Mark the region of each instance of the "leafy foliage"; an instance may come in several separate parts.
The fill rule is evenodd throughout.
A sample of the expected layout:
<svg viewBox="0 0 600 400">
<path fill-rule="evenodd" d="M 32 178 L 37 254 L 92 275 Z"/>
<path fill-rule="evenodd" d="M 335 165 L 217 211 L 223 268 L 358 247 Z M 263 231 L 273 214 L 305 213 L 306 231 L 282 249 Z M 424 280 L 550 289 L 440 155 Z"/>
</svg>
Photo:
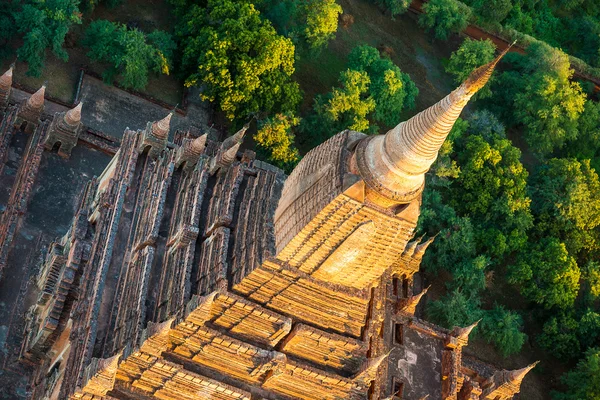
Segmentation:
<svg viewBox="0 0 600 400">
<path fill-rule="evenodd" d="M 596 172 L 591 168 L 589 160 L 578 161 L 573 159 L 551 159 L 546 164 L 539 167 L 536 172 L 531 196 L 534 200 L 532 208 L 537 217 L 537 230 L 557 237 L 565 242 L 572 253 L 576 254 L 583 248 L 591 249 L 597 246 L 595 229 L 600 223 L 600 181 Z"/>
<path fill-rule="evenodd" d="M 532 217 L 529 210 L 530 200 L 527 196 L 527 173 L 520 161 L 521 153 L 509 140 L 493 136 L 489 142 L 479 135 L 470 135 L 460 142 L 461 146 L 457 150 L 457 162 L 461 167 L 461 172 L 453 184 L 457 189 L 450 192 L 450 203 L 461 214 L 470 216 L 476 225 L 476 240 L 479 250 L 496 257 L 522 248 L 527 240 L 527 231 L 532 225 Z"/>
<path fill-rule="evenodd" d="M 304 33 L 306 40 L 311 48 L 317 48 L 325 46 L 329 40 L 333 38 L 338 27 L 338 18 L 342 11 L 342 7 L 333 0 L 313 0 L 306 2 L 303 8 L 305 15 L 306 25 L 304 29 Z"/>
<path fill-rule="evenodd" d="M 490 40 L 474 40 L 467 38 L 456 51 L 452 53 L 448 65 L 444 70 L 454 76 L 455 83 L 460 84 L 466 80 L 472 71 L 480 66 L 490 62 L 494 59 L 496 47 Z M 475 95 L 478 98 L 488 97 L 491 95 L 490 84 L 488 84 Z"/>
<path fill-rule="evenodd" d="M 413 82 L 407 74 L 402 72 L 389 58 L 381 57 L 378 50 L 368 45 L 364 45 L 355 47 L 348 57 L 348 64 L 349 68 L 359 71 L 363 71 L 367 73 L 371 81 L 369 90 L 375 102 L 375 107 L 373 119 L 387 126 L 394 126 L 400 122 L 401 115 L 401 111 L 406 108 L 411 109 L 415 107 L 415 100 L 418 95 L 418 90 Z"/>
<path fill-rule="evenodd" d="M 284 114 L 277 114 L 272 118 L 268 118 L 260 122 L 258 130 L 254 138 L 260 150 L 266 151 L 268 160 L 289 173 L 293 167 L 298 162 L 299 158 L 298 150 L 294 147 L 294 136 L 291 129 L 299 124 L 301 120 L 290 113 Z"/>
<path fill-rule="evenodd" d="M 182 68 L 190 74 L 185 81 L 187 86 L 203 85 L 202 99 L 216 102 L 229 120 L 246 118 L 249 114 L 260 113 L 272 113 L 294 111 L 301 98 L 299 85 L 291 80 L 294 69 L 294 46 L 290 40 L 277 34 L 270 22 L 261 18 L 259 11 L 249 1 L 217 0 L 208 0 L 205 8 L 195 5 L 189 7 L 177 29 L 177 34 L 183 46 Z"/>
<path fill-rule="evenodd" d="M 528 250 L 520 256 L 519 261 L 511 267 L 509 281 L 521 285 L 524 296 L 546 308 L 567 308 L 573 305 L 579 290 L 579 280 L 581 276 L 581 272 L 575 260 L 568 252 L 565 245 L 555 238 L 544 238 L 537 244 L 532 244 Z"/>
<path fill-rule="evenodd" d="M 424 27 L 434 31 L 436 38 L 443 40 L 447 40 L 450 33 L 457 33 L 463 31 L 467 26 L 471 12 L 470 8 L 463 3 L 457 0 L 431 0 L 422 5 L 423 13 L 419 18 L 419 24 Z"/>
<path fill-rule="evenodd" d="M 456 326 L 461 327 L 467 326 L 478 320 L 482 314 L 477 300 L 471 299 L 459 291 L 454 291 L 449 293 L 445 296 L 438 300 L 428 303 L 426 308 L 427 316 L 433 321 L 447 328 L 452 328 Z"/>
<path fill-rule="evenodd" d="M 574 370 L 568 373 L 562 378 L 562 382 L 568 389 L 568 393 L 561 393 L 557 392 L 553 393 L 554 400 L 569 400 L 592 399 L 600 398 L 600 349 L 596 348 L 592 348 L 587 351 L 583 359 L 579 362 Z"/>
<path fill-rule="evenodd" d="M 522 332 L 523 322 L 522 318 L 517 312 L 506 310 L 504 307 L 496 305 L 492 310 L 486 311 L 480 324 L 482 336 L 489 342 L 494 343 L 503 356 L 507 356 L 519 352 L 528 336 Z"/>
<path fill-rule="evenodd" d="M 94 60 L 110 63 L 110 68 L 104 72 L 104 79 L 110 83 L 117 74 L 122 75 L 121 83 L 125 88 L 142 89 L 147 85 L 149 72 L 169 74 L 174 50 L 176 46 L 170 35 L 161 31 L 155 31 L 147 35 L 137 29 L 129 30 L 125 25 L 103 20 L 92 21 L 89 26 L 82 44 L 89 48 L 88 56 Z"/>
<path fill-rule="evenodd" d="M 407 11 L 412 1 L 406 0 L 373 0 L 376 4 L 390 11 L 392 17 L 397 15 L 402 14 Z"/>
<path fill-rule="evenodd" d="M 72 24 L 81 24 L 81 16 L 78 8 L 79 0 L 56 0 L 38 1 L 26 1 L 20 9 L 15 11 L 12 16 L 17 33 L 22 34 L 23 43 L 17 52 L 18 58 L 28 63 L 29 70 L 27 74 L 33 76 L 40 76 L 43 68 L 47 49 L 51 49 L 55 56 L 64 61 L 68 61 L 68 54 L 63 47 L 64 40 Z M 11 34 L 9 30 L 5 28 L 0 28 L 3 35 Z M 3 20 L 8 21 L 7 15 Z"/>
</svg>

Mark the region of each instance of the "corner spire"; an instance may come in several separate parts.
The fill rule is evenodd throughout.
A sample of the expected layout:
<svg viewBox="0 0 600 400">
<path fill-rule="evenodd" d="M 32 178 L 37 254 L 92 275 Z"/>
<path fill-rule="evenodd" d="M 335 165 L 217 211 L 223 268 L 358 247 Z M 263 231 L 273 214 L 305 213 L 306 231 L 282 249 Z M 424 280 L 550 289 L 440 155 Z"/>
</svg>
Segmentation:
<svg viewBox="0 0 600 400">
<path fill-rule="evenodd" d="M 42 85 L 40 89 L 33 94 L 31 96 L 27 101 L 27 105 L 31 108 L 34 109 L 38 109 L 42 108 L 44 104 L 44 100 L 46 85 Z"/>
<path fill-rule="evenodd" d="M 419 195 L 424 185 L 424 176 L 436 159 L 440 148 L 462 111 L 474 94 L 488 82 L 495 67 L 504 55 L 509 51 L 510 46 L 491 62 L 478 68 L 468 77 L 466 81 L 439 102 L 396 126 L 385 134 L 367 138 L 361 142 L 357 148 L 355 156 L 356 168 L 372 193 L 372 200 L 383 205 L 390 205 L 410 202 Z"/>
<path fill-rule="evenodd" d="M 152 133 L 157 137 L 165 140 L 168 136 L 170 127 L 170 122 L 173 115 L 173 110 L 168 115 L 159 121 L 155 121 L 152 125 Z"/>
<path fill-rule="evenodd" d="M 522 381 L 525 377 L 532 369 L 536 367 L 539 362 L 540 361 L 537 361 L 533 363 L 524 368 L 517 370 L 511 371 L 509 374 L 511 382 L 512 383 L 516 385 L 520 385 Z"/>
<path fill-rule="evenodd" d="M 72 126 L 78 125 L 81 121 L 81 112 L 83 104 L 83 102 L 80 102 L 77 106 L 71 109 L 65 113 L 65 115 L 64 119 L 66 123 Z"/>
<path fill-rule="evenodd" d="M 0 77 L 0 90 L 4 89 L 5 90 L 9 90 L 12 85 L 13 76 L 14 64 L 12 64 L 8 70 L 1 76 Z"/>
</svg>

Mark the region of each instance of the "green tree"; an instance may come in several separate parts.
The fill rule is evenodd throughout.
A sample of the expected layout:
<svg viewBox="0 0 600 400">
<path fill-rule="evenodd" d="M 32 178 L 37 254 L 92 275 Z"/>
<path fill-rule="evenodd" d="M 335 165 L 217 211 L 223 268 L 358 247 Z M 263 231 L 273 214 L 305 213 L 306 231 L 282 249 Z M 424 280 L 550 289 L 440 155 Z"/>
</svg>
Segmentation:
<svg viewBox="0 0 600 400">
<path fill-rule="evenodd" d="M 333 38 L 338 28 L 338 17 L 343 12 L 342 7 L 333 0 L 312 0 L 305 3 L 303 9 L 306 16 L 306 23 L 304 29 L 304 33 L 306 40 L 310 47 L 314 49 L 325 46 L 329 40 Z"/>
<path fill-rule="evenodd" d="M 407 11 L 411 3 L 411 0 L 373 0 L 376 4 L 390 11 L 392 17 L 397 15 L 402 14 Z"/>
<path fill-rule="evenodd" d="M 528 336 L 522 332 L 523 322 L 522 318 L 517 312 L 506 310 L 503 306 L 496 305 L 493 309 L 485 312 L 482 320 L 479 325 L 482 336 L 490 343 L 493 343 L 504 357 L 513 354 L 518 353 L 521 349 Z"/>
<path fill-rule="evenodd" d="M 485 270 L 489 266 L 490 262 L 489 258 L 481 255 L 471 259 L 466 259 L 454 266 L 450 272 L 452 273 L 452 280 L 446 284 L 449 290 L 459 290 L 470 298 L 476 297 L 486 286 Z"/>
<path fill-rule="evenodd" d="M 523 89 L 514 96 L 514 118 L 525 127 L 525 137 L 533 152 L 541 156 L 546 156 L 554 150 L 562 147 L 567 140 L 574 140 L 577 136 L 577 122 L 580 115 L 583 111 L 586 98 L 579 84 L 570 80 L 574 72 L 570 67 L 568 56 L 560 51 L 536 42 L 528 48 L 528 60 L 525 65 Z"/>
<path fill-rule="evenodd" d="M 578 131 L 577 138 L 568 142 L 565 151 L 569 157 L 573 157 L 582 160 L 586 159 L 590 160 L 591 165 L 596 171 L 600 166 L 600 103 L 588 99 L 585 103 L 584 110 L 578 121 Z"/>
<path fill-rule="evenodd" d="M 476 240 L 479 250 L 487 254 L 498 257 L 523 247 L 527 240 L 527 231 L 532 225 L 532 216 L 530 212 L 530 200 L 527 195 L 527 183 L 528 173 L 520 162 L 521 152 L 508 140 L 493 136 L 489 143 L 480 135 L 470 135 L 459 142 L 457 162 L 461 170 L 459 176 L 452 184 L 449 194 L 451 205 L 462 215 L 469 215 L 474 222 Z"/>
<path fill-rule="evenodd" d="M 453 52 L 445 69 L 450 74 L 454 76 L 454 80 L 456 84 L 460 84 L 465 81 L 472 72 L 480 66 L 490 62 L 494 59 L 496 47 L 489 39 L 483 40 L 474 40 L 467 38 L 455 52 Z M 491 96 L 490 85 L 487 85 L 476 94 L 476 98 L 482 98 Z"/>
<path fill-rule="evenodd" d="M 478 298 L 470 298 L 457 290 L 447 294 L 438 300 L 428 303 L 426 307 L 426 312 L 429 319 L 449 329 L 456 326 L 461 327 L 467 326 L 475 322 L 482 316 L 482 312 Z"/>
<path fill-rule="evenodd" d="M 68 61 L 68 54 L 63 47 L 65 37 L 72 25 L 81 23 L 81 16 L 78 8 L 79 0 L 48 0 L 44 1 L 33 1 L 25 3 L 19 10 L 14 12 L 13 17 L 17 32 L 22 34 L 23 45 L 17 50 L 18 58 L 26 62 L 29 68 L 27 74 L 33 76 L 40 76 L 43 68 L 47 49 L 51 49 L 55 56 L 64 61 Z"/>
<path fill-rule="evenodd" d="M 542 334 L 538 337 L 538 341 L 541 346 L 550 351 L 552 355 L 559 359 L 568 360 L 573 358 L 580 354 L 580 344 L 577 335 L 577 330 L 578 322 L 571 313 L 566 312 L 562 312 L 552 316 L 544 323 Z"/>
<path fill-rule="evenodd" d="M 414 108 L 415 104 L 415 100 L 418 95 L 418 90 L 408 74 L 404 73 L 388 57 L 381 57 L 379 52 L 376 48 L 366 45 L 362 45 L 354 48 L 348 57 L 348 67 L 354 70 L 367 72 L 370 80 L 369 91 L 375 102 L 375 106 L 373 119 L 389 127 L 394 126 L 400 122 L 401 116 L 401 111 L 406 108 Z"/>
<path fill-rule="evenodd" d="M 500 23 L 505 20 L 509 13 L 512 9 L 513 5 L 511 0 L 475 0 L 472 5 L 475 12 L 480 17 L 485 21 L 489 23 Z"/>
<path fill-rule="evenodd" d="M 565 400 L 600 399 L 600 349 L 596 348 L 592 348 L 586 352 L 584 358 L 580 360 L 575 369 L 565 374 L 561 379 L 563 384 L 567 389 L 565 393 L 553 392 L 553 400 Z"/>
<path fill-rule="evenodd" d="M 291 130 L 300 123 L 300 120 L 291 113 L 277 114 L 273 117 L 259 122 L 258 130 L 254 138 L 260 151 L 261 150 L 266 151 L 268 160 L 289 173 L 298 161 L 299 157 L 298 151 L 294 146 L 294 136 Z"/>
<path fill-rule="evenodd" d="M 471 12 L 470 8 L 460 1 L 454 0 L 431 0 L 422 5 L 423 13 L 419 18 L 419 24 L 426 28 L 434 31 L 436 38 L 443 40 L 447 40 L 450 33 L 458 33 L 464 30 L 467 26 Z"/>
<path fill-rule="evenodd" d="M 342 127 L 358 131 L 368 131 L 369 127 L 368 114 L 375 109 L 375 101 L 368 93 L 370 79 L 367 73 L 349 69 L 341 73 L 340 80 L 341 88 L 334 88 L 327 100 L 323 104 L 321 113 L 331 122 L 340 122 Z"/>
<path fill-rule="evenodd" d="M 261 18 L 259 11 L 249 1 L 217 0 L 208 0 L 205 8 L 195 5 L 190 6 L 178 26 L 177 34 L 183 46 L 182 67 L 189 74 L 186 80 L 186 87 L 199 85 L 203 87 L 202 98 L 217 103 L 228 119 L 242 119 L 253 113 L 263 113 L 270 116 L 272 113 L 294 111 L 302 98 L 298 84 L 291 79 L 294 69 L 294 58 L 295 48 L 290 39 L 278 35 L 269 21 Z"/>
<path fill-rule="evenodd" d="M 89 48 L 88 56 L 93 60 L 110 63 L 111 67 L 104 72 L 104 81 L 111 82 L 117 74 L 122 76 L 121 83 L 125 88 L 142 89 L 147 85 L 149 72 L 169 74 L 174 50 L 176 45 L 169 34 L 161 31 L 155 31 L 148 35 L 136 29 L 129 30 L 125 25 L 104 20 L 96 20 L 91 23 L 88 28 L 82 44 Z"/>
<path fill-rule="evenodd" d="M 489 143 L 496 139 L 505 139 L 506 137 L 504 126 L 493 113 L 487 110 L 476 110 L 470 117 L 468 121 L 469 125 L 469 131 L 473 133 L 482 136 L 485 141 Z"/>
<path fill-rule="evenodd" d="M 600 180 L 595 170 L 591 168 L 589 160 L 578 161 L 574 159 L 551 159 L 544 165 L 539 166 L 532 180 L 531 190 L 532 209 L 537 219 L 537 231 L 558 237 L 567 244 L 570 252 L 577 254 L 582 248 L 593 249 L 597 246 L 597 233 L 593 230 L 600 225 Z"/>
<path fill-rule="evenodd" d="M 424 256 L 423 265 L 426 271 L 435 273 L 441 270 L 453 271 L 455 267 L 465 260 L 472 260 L 476 254 L 476 250 L 473 226 L 471 220 L 467 217 L 460 217 L 452 207 L 444 203 L 440 192 L 436 190 L 425 190 L 423 197 L 423 203 L 419 220 L 419 230 L 430 235 L 438 234 L 435 242 L 427 251 Z"/>
<path fill-rule="evenodd" d="M 573 306 L 579 291 L 579 283 L 581 272 L 575 260 L 568 252 L 565 245 L 555 238 L 545 237 L 521 254 L 516 264 L 509 267 L 509 282 L 520 285 L 522 294 L 530 300 L 548 309 L 554 307 L 566 309 Z"/>
</svg>

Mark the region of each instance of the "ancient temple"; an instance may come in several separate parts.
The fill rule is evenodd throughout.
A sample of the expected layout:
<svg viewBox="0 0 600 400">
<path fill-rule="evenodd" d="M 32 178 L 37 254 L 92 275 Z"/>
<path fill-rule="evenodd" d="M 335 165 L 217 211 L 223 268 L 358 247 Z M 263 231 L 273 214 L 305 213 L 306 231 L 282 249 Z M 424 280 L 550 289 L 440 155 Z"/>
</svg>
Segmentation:
<svg viewBox="0 0 600 400">
<path fill-rule="evenodd" d="M 247 126 L 221 143 L 186 131 L 176 131 L 172 143 L 169 139 L 171 114 L 139 131 L 126 130 L 118 150 L 102 174 L 89 182 L 81 195 L 70 230 L 50 246 L 36 278 L 37 299 L 27 315 L 20 360 L 32 369 L 32 398 L 38 399 L 310 399 L 509 400 L 520 391 L 521 382 L 533 365 L 517 371 L 501 370 L 462 354 L 474 325 L 447 330 L 414 316 L 426 289 L 415 291 L 413 277 L 419 270 L 422 257 L 435 238 L 414 239 L 425 177 L 452 126 L 471 97 L 487 82 L 502 55 L 480 68 L 446 98 L 382 135 L 372 136 L 344 130 L 307 154 L 288 178 L 275 167 L 255 159 L 253 152 L 240 150 Z M 52 148 L 52 134 L 77 136 L 85 129 L 75 123 L 82 107 L 42 123 L 46 130 L 36 148 Z M 28 123 L 35 123 L 35 104 L 24 103 Z M 18 113 L 16 104 L 11 110 L 13 120 Z"/>
</svg>

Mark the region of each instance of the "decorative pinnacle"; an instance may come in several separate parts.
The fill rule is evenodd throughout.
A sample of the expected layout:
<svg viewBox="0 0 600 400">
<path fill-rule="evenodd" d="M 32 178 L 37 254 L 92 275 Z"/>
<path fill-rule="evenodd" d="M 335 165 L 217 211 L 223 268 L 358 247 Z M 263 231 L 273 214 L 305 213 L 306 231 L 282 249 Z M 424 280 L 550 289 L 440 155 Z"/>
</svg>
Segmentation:
<svg viewBox="0 0 600 400">
<path fill-rule="evenodd" d="M 65 115 L 64 119 L 66 123 L 72 126 L 78 125 L 81 121 L 81 113 L 83 102 L 80 102 L 77 106 L 67 111 Z"/>
<path fill-rule="evenodd" d="M 9 89 L 12 85 L 13 72 L 14 68 L 14 64 L 11 64 L 10 68 L 1 76 L 0 77 L 0 88 L 4 89 L 5 90 Z"/>
<path fill-rule="evenodd" d="M 399 302 L 398 311 L 402 311 L 406 313 L 414 315 L 417 307 L 419 303 L 423 296 L 427 293 L 431 286 L 424 289 L 418 294 L 410 297 L 404 300 L 404 299 Z"/>
<path fill-rule="evenodd" d="M 207 138 L 208 134 L 206 133 L 192 140 L 190 144 L 190 148 L 191 148 L 194 154 L 200 155 L 203 151 L 206 145 Z"/>
<path fill-rule="evenodd" d="M 413 240 L 407 244 L 402 254 L 407 256 L 411 256 L 415 253 L 414 252 L 422 238 L 422 236 L 418 238 Z"/>
<path fill-rule="evenodd" d="M 100 360 L 98 366 L 98 372 L 110 375 L 114 375 L 118 369 L 119 361 L 123 353 L 123 350 L 121 350 L 112 357 Z"/>
<path fill-rule="evenodd" d="M 478 320 L 472 324 L 466 327 L 455 327 L 453 331 L 453 335 L 458 339 L 467 342 L 470 334 L 474 328 L 478 325 L 481 320 L 480 318 L 479 320 Z"/>
<path fill-rule="evenodd" d="M 168 115 L 159 121 L 155 121 L 152 125 L 152 133 L 157 137 L 163 139 L 167 139 L 169 134 L 170 122 L 173 115 L 173 110 Z"/>
<path fill-rule="evenodd" d="M 481 66 L 471 73 L 471 74 L 463 84 L 465 88 L 466 93 L 473 95 L 479 90 L 484 87 L 491 77 L 494 70 L 496 66 L 503 57 L 509 52 L 511 48 L 516 42 L 516 41 L 511 44 L 503 51 L 491 62 L 482 66 Z"/>
<path fill-rule="evenodd" d="M 434 241 L 437 236 L 437 234 L 428 239 L 424 242 L 419 244 L 416 248 L 413 255 L 414 258 L 422 258 L 425 252 L 430 245 Z"/>
<path fill-rule="evenodd" d="M 245 134 L 250 124 L 248 121 L 242 128 L 233 135 L 224 140 L 221 146 L 221 148 L 226 150 L 232 147 L 236 144 L 242 144 L 244 139 Z"/>
<path fill-rule="evenodd" d="M 496 65 L 508 50 L 508 48 L 490 63 L 476 69 L 463 84 L 437 103 L 406 121 L 402 122 L 385 134 L 365 139 L 358 145 L 355 156 L 357 171 L 364 180 L 370 190 L 381 197 L 373 196 L 376 202 L 396 204 L 409 202 L 418 197 L 424 185 L 424 176 L 438 156 L 439 150 L 465 106 L 474 94 L 487 83 Z"/>
<path fill-rule="evenodd" d="M 42 85 L 40 89 L 33 94 L 31 96 L 27 101 L 27 105 L 31 107 L 31 108 L 38 109 L 42 108 L 44 104 L 44 100 L 46 85 Z"/>
<path fill-rule="evenodd" d="M 512 383 L 516 384 L 520 384 L 524 378 L 539 362 L 540 361 L 537 361 L 524 368 L 517 370 L 515 370 L 510 372 L 510 379 Z"/>
</svg>

